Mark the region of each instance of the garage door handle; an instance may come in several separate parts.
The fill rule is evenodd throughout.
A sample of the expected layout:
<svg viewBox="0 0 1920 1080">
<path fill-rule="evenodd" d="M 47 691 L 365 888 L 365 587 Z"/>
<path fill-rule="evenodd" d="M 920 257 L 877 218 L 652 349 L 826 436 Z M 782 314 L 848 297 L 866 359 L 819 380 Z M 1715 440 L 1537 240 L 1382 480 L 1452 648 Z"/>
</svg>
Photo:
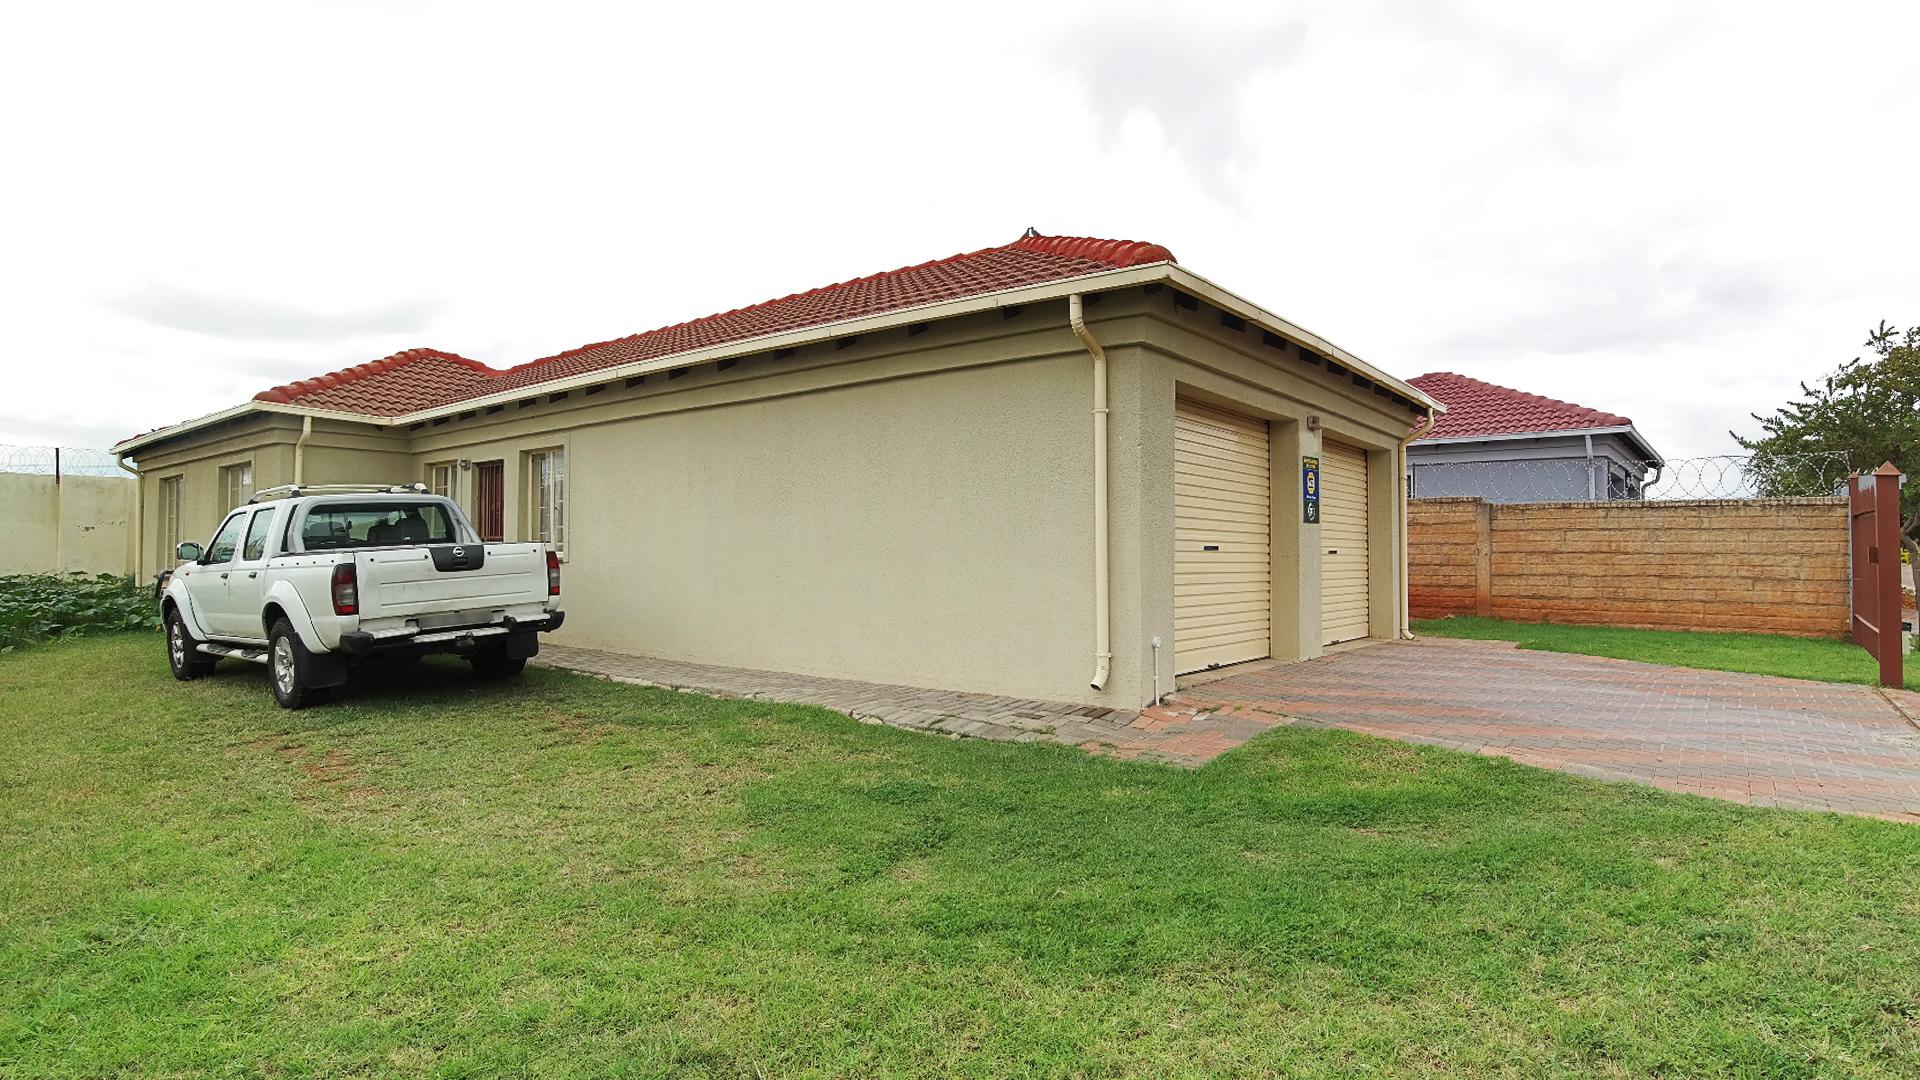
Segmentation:
<svg viewBox="0 0 1920 1080">
<path fill-rule="evenodd" d="M 1339 553 L 1337 549 L 1328 549 L 1325 554 L 1332 555 L 1336 555 Z"/>
</svg>

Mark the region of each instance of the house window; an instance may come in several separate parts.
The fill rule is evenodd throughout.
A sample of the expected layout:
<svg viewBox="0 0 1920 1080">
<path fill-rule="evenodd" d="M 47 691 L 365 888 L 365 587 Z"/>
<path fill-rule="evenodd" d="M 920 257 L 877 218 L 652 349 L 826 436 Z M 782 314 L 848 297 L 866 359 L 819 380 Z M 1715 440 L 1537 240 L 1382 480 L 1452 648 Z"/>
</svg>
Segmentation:
<svg viewBox="0 0 1920 1080">
<path fill-rule="evenodd" d="M 554 448 L 528 454 L 529 482 L 530 538 L 553 545 L 563 555 L 566 549 L 566 474 L 564 449 Z"/>
<path fill-rule="evenodd" d="M 223 489 L 226 499 L 225 506 L 229 508 L 242 505 L 252 498 L 254 491 L 252 462 L 245 462 L 223 467 L 220 471 Z"/>
<path fill-rule="evenodd" d="M 177 561 L 175 551 L 180 541 L 181 477 L 176 476 L 163 479 L 159 482 L 159 503 L 157 521 L 158 556 L 156 566 L 163 568 L 175 565 Z"/>
<path fill-rule="evenodd" d="M 454 464 L 449 462 L 431 464 L 427 466 L 427 487 L 431 493 L 439 496 L 451 498 L 453 494 L 454 474 Z"/>
</svg>

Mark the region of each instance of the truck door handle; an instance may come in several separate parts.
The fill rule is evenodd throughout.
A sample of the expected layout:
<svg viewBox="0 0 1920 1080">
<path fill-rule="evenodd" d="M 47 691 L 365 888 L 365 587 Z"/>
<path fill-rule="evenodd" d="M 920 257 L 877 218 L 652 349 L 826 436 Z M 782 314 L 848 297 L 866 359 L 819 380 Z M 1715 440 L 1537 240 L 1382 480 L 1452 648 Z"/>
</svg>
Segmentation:
<svg viewBox="0 0 1920 1080">
<path fill-rule="evenodd" d="M 258 574 L 256 570 L 253 572 L 249 572 L 247 576 L 251 579 L 252 578 L 257 578 Z"/>
<path fill-rule="evenodd" d="M 229 576 L 229 572 L 223 572 L 219 575 L 222 580 L 226 580 Z"/>
</svg>

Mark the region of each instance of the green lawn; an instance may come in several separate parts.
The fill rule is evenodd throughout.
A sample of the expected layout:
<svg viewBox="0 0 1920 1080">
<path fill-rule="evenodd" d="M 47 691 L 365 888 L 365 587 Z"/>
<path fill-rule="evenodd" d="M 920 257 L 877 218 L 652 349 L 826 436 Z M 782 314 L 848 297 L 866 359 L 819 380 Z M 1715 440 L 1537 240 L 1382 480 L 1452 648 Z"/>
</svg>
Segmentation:
<svg viewBox="0 0 1920 1080">
<path fill-rule="evenodd" d="M 1280 729 L 1198 771 L 1108 760 L 1057 747 L 953 741 L 858 723 L 820 709 L 687 697 L 535 669 L 514 686 L 475 684 L 458 664 L 433 662 L 361 682 L 336 706 L 290 714 L 272 707 L 260 670 L 235 664 L 191 685 L 167 677 L 159 637 L 118 635 L 19 650 L 0 667 L 0 1076 L 1288 1075 L 1913 1077 L 1920 1060 L 1920 828 L 1858 818 L 1746 808 L 1336 732 Z"/>
<path fill-rule="evenodd" d="M 1688 632 L 1528 623 L 1472 616 L 1456 616 L 1412 623 L 1416 635 L 1518 642 L 1522 648 L 1620 658 L 1669 665 L 1800 678 L 1830 682 L 1878 684 L 1878 662 L 1862 648 L 1839 639 L 1809 639 L 1766 634 Z M 1920 657 L 1908 657 L 1902 669 L 1906 688 L 1920 691 Z"/>
</svg>

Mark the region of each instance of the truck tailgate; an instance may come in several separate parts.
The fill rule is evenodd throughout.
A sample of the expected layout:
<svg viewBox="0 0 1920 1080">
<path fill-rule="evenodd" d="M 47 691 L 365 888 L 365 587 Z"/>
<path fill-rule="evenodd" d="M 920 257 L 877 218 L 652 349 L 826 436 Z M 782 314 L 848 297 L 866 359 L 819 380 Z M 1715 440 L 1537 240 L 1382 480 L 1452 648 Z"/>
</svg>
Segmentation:
<svg viewBox="0 0 1920 1080">
<path fill-rule="evenodd" d="M 449 612 L 545 604 L 548 598 L 547 573 L 544 544 L 531 543 L 460 546 L 464 561 L 448 557 L 455 545 L 444 545 L 437 561 L 434 548 L 416 547 L 361 552 L 355 556 L 361 620 L 407 617 Z M 484 550 L 483 558 L 473 558 L 475 551 Z"/>
</svg>

